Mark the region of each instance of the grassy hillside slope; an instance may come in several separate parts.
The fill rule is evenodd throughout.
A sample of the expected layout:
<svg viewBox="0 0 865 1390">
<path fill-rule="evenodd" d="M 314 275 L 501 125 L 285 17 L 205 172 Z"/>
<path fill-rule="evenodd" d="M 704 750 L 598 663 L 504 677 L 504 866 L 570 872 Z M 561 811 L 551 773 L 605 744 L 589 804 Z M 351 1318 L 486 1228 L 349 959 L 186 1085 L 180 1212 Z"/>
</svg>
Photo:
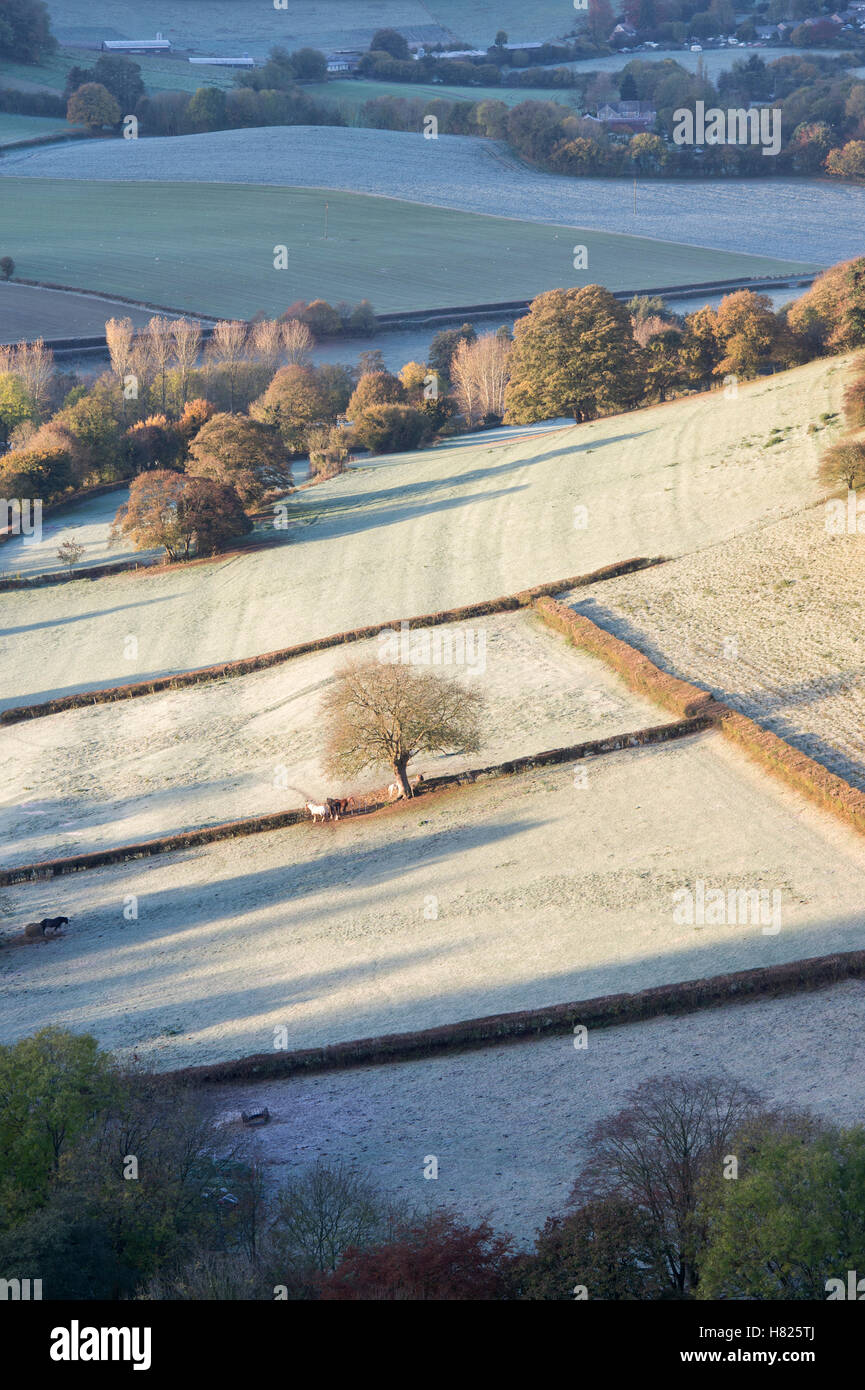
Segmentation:
<svg viewBox="0 0 865 1390">
<path fill-rule="evenodd" d="M 5 706 L 47 698 L 48 694 L 111 684 L 263 652 L 353 627 L 485 599 L 638 555 L 681 555 L 752 531 L 822 497 L 815 470 L 827 434 L 809 435 L 806 426 L 840 407 L 845 359 L 829 359 L 740 387 L 736 400 L 719 391 L 546 434 L 439 446 L 431 450 L 371 460 L 327 484 L 298 494 L 290 507 L 289 543 L 248 556 L 229 557 L 189 569 L 126 575 L 3 596 L 0 636 L 0 700 Z M 763 448 L 773 427 L 791 427 L 782 446 Z M 574 529 L 576 506 L 588 508 L 588 527 Z M 128 635 L 137 636 L 137 654 L 126 656 Z"/>
</svg>

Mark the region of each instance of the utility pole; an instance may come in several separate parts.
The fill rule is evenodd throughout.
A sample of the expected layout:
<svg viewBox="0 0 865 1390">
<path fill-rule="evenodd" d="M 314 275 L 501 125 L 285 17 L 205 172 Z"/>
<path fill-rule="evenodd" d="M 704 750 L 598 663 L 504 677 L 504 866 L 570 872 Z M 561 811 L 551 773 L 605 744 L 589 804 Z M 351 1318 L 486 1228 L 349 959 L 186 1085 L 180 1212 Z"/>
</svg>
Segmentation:
<svg viewBox="0 0 865 1390">
<path fill-rule="evenodd" d="M 634 178 L 633 195 L 634 205 L 633 207 L 634 213 L 636 216 L 637 208 L 637 180 L 635 174 Z"/>
</svg>

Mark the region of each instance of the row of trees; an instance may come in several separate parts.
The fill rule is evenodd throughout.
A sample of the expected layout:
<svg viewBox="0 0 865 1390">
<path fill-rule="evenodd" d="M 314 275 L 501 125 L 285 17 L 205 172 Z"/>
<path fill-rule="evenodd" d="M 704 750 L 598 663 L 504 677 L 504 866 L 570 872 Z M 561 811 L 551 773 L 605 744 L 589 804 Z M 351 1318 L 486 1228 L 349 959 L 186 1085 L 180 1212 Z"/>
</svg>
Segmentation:
<svg viewBox="0 0 865 1390">
<path fill-rule="evenodd" d="M 0 353 L 0 442 L 12 445 L 0 460 L 0 492 L 6 496 L 34 496 L 53 502 L 88 485 L 160 473 L 133 489 L 129 513 L 117 519 L 119 528 L 145 549 L 162 544 L 173 558 L 205 553 L 248 531 L 248 513 L 291 485 L 290 460 L 308 453 L 313 478 L 331 477 L 342 469 L 353 447 L 382 453 L 416 449 L 443 430 L 504 422 L 517 424 L 563 416 L 582 421 L 722 383 L 728 378 L 745 379 L 865 345 L 865 258 L 835 266 L 786 309 L 776 314 L 766 296 L 740 290 L 681 319 L 644 295 L 625 305 L 598 284 L 539 295 L 511 334 L 505 329 L 478 336 L 470 323 L 435 334 L 427 362 L 408 362 L 397 375 L 387 371 L 379 350 L 362 353 L 358 367 L 310 363 L 313 336 L 302 318 L 218 323 L 205 348 L 198 323 L 155 316 L 142 334 L 126 318 L 106 324 L 112 370 L 88 386 L 54 374 L 50 354 L 39 342 Z M 226 526 L 198 524 L 206 508 L 226 510 Z M 174 475 L 197 479 L 188 496 Z M 315 320 L 330 305 L 306 305 Z"/>
<path fill-rule="evenodd" d="M 274 90 L 245 87 L 228 90 L 213 86 L 202 86 L 193 93 L 169 90 L 141 96 L 128 106 L 101 82 L 89 80 L 72 92 L 65 108 L 69 123 L 88 126 L 93 133 L 106 128 L 117 128 L 127 115 L 134 115 L 147 135 L 173 136 L 221 130 L 280 125 L 304 125 L 337 126 L 346 124 L 346 119 L 338 109 L 318 100 L 299 89 Z"/>
<path fill-rule="evenodd" d="M 512 107 L 494 98 L 477 102 L 385 96 L 364 103 L 360 111 L 360 123 L 382 129 L 422 130 L 425 117 L 435 115 L 442 133 L 472 135 L 505 140 L 522 158 L 553 171 L 573 175 L 642 175 L 707 176 L 829 173 L 841 177 L 865 177 L 865 82 L 839 69 L 836 60 L 786 57 L 767 64 L 756 54 L 719 78 L 717 89 L 704 73 L 692 73 L 673 60 L 653 62 L 635 59 L 619 74 L 579 74 L 584 108 L 588 111 L 604 101 L 626 98 L 651 102 L 658 113 L 656 130 L 623 137 L 553 101 L 528 100 Z M 706 145 L 699 154 L 693 146 L 671 144 L 677 110 L 694 110 L 697 101 L 704 101 L 706 108 L 747 107 L 751 101 L 769 101 L 781 112 L 782 147 L 777 157 L 765 158 L 759 145 Z"/>
<path fill-rule="evenodd" d="M 806 1112 L 781 1109 L 729 1076 L 668 1076 L 651 1079 L 627 1093 L 620 1110 L 595 1125 L 565 1213 L 550 1218 L 526 1251 L 486 1221 L 473 1225 L 446 1208 L 423 1214 L 407 1202 L 390 1199 L 365 1172 L 336 1161 L 298 1169 L 274 1192 L 243 1142 L 230 1143 L 201 1116 L 194 1091 L 137 1067 L 121 1067 L 89 1037 L 51 1028 L 0 1050 L 0 1279 L 41 1279 L 47 1300 L 128 1298 L 198 1300 L 632 1300 L 697 1299 L 807 1301 L 842 1296 L 848 1272 L 865 1266 L 865 1130 L 834 1126 Z"/>
<path fill-rule="evenodd" d="M 567 414 L 579 421 L 685 391 L 704 388 L 729 376 L 744 380 L 768 371 L 790 367 L 827 353 L 846 351 L 865 344 L 865 258 L 835 266 L 819 278 L 804 296 L 776 315 L 767 296 L 741 290 L 724 297 L 717 309 L 706 306 L 678 321 L 665 313 L 661 301 L 639 300 L 626 307 L 600 286 L 546 292 L 534 301 L 527 316 L 516 322 L 505 399 L 505 422 L 518 424 Z"/>
<path fill-rule="evenodd" d="M 865 85 L 834 59 L 786 57 L 767 64 L 756 54 L 719 76 L 717 88 L 700 68 L 695 74 L 671 59 L 655 63 L 636 58 L 619 74 L 537 68 L 539 82 L 578 89 L 585 110 L 618 97 L 651 101 L 658 112 L 656 129 L 625 140 L 555 102 L 529 100 L 512 108 L 497 99 L 480 102 L 381 97 L 362 104 L 359 122 L 381 129 L 421 130 L 426 117 L 434 114 L 443 133 L 477 135 L 507 140 L 520 156 L 556 172 L 574 175 L 670 174 L 682 176 L 827 172 L 844 178 L 865 176 Z M 335 107 L 320 102 L 296 85 L 299 76 L 315 76 L 312 49 L 293 54 L 275 48 L 262 70 L 238 74 L 234 90 L 205 86 L 192 93 L 169 91 L 146 95 L 139 65 L 126 58 L 103 54 L 92 68 L 71 68 L 66 88 L 68 120 L 94 130 L 118 126 L 124 116 L 134 113 L 148 134 L 171 135 L 277 124 L 345 124 L 345 116 Z M 782 150 L 768 161 L 758 145 L 708 145 L 698 154 L 692 146 L 671 144 L 675 113 L 703 101 L 708 109 L 722 103 L 738 107 L 771 99 L 781 112 Z M 425 80 L 421 63 L 374 51 L 365 57 L 407 69 L 403 81 Z M 478 83 L 484 74 L 470 64 L 449 63 L 448 67 L 466 69 L 461 81 Z M 493 65 L 489 81 L 500 81 L 500 68 Z M 380 62 L 373 75 L 387 76 Z"/>
</svg>

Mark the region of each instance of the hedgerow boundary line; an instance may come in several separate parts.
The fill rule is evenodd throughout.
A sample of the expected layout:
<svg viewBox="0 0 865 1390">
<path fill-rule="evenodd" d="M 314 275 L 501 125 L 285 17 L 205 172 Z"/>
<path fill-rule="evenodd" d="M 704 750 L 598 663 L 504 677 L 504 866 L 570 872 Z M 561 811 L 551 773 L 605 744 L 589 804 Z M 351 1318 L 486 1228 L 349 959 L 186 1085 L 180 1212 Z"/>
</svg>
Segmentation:
<svg viewBox="0 0 865 1390">
<path fill-rule="evenodd" d="M 701 732 L 712 726 L 712 719 L 704 717 L 691 717 L 659 725 L 622 733 L 557 749 L 544 750 L 502 763 L 429 778 L 423 782 L 423 790 L 414 799 L 391 803 L 384 788 L 356 797 L 357 810 L 351 815 L 368 814 L 389 805 L 402 809 L 413 806 L 415 799 L 465 786 L 517 775 L 539 768 L 578 761 L 631 748 L 666 742 Z M 42 881 L 69 874 L 196 847 L 218 841 L 272 831 L 310 820 L 310 814 L 304 807 L 282 811 L 177 833 L 152 840 L 24 865 L 0 871 L 0 887 Z"/>
<path fill-rule="evenodd" d="M 575 1026 L 606 1028 L 663 1016 L 688 1014 L 733 1003 L 747 1003 L 755 999 L 796 994 L 865 975 L 865 951 L 853 951 L 801 960 L 568 1003 L 478 1018 L 421 1030 L 376 1036 L 313 1048 L 255 1054 L 219 1063 L 191 1066 L 159 1074 L 163 1077 L 199 1085 L 240 1081 L 258 1081 L 419 1059 L 448 1052 L 463 1052 L 489 1046 L 521 1042 L 531 1038 L 574 1033 Z"/>
<path fill-rule="evenodd" d="M 795 994 L 865 975 L 865 950 L 837 953 L 580 1001 L 478 1018 L 407 1033 L 381 1035 L 313 1048 L 260 1054 L 160 1073 L 164 1077 L 200 1085 L 246 1080 L 255 1081 L 408 1060 L 571 1032 L 578 1025 L 602 1028 L 763 998 Z M 661 670 L 643 653 L 564 604 L 543 593 L 529 602 L 544 620 L 578 646 L 607 661 L 632 688 L 684 716 L 679 721 L 564 749 L 552 750 L 485 769 L 477 769 L 430 780 L 426 794 L 549 765 L 593 754 L 677 738 L 714 727 L 789 785 L 858 830 L 865 833 L 865 795 L 778 737 L 714 698 L 710 692 Z M 117 861 L 118 853 L 123 859 L 290 824 L 307 818 L 307 812 L 287 812 L 250 821 L 232 823 L 140 845 L 5 871 L 0 876 L 0 885 L 30 881 L 36 869 L 42 878 Z M 378 809 L 375 803 L 364 805 L 364 810 Z"/>
<path fill-rule="evenodd" d="M 463 609 L 448 610 L 411 623 L 453 622 L 454 616 L 503 611 L 530 605 L 550 627 L 566 636 L 574 645 L 607 662 L 633 691 L 652 699 L 679 717 L 675 721 L 528 755 L 490 766 L 429 778 L 423 796 L 540 768 L 680 738 L 714 728 L 780 780 L 860 833 L 865 833 L 865 794 L 773 733 L 718 700 L 709 691 L 661 670 L 643 653 L 583 615 L 545 594 L 527 599 L 535 590 Z M 182 832 L 142 842 L 0 870 L 0 886 L 19 885 L 239 837 L 280 829 L 310 819 L 307 809 L 296 808 Z M 356 798 L 360 813 L 366 814 L 391 804 L 383 788 Z M 340 643 L 348 633 L 290 650 L 294 654 Z M 390 624 L 355 630 L 361 636 L 374 635 Z M 626 561 L 632 571 L 658 561 Z M 608 578 L 617 566 L 595 573 Z M 592 581 L 591 577 L 583 577 L 572 588 Z"/>
<path fill-rule="evenodd" d="M 792 788 L 860 833 L 865 833 L 865 794 L 782 738 L 714 697 L 711 692 L 662 671 L 643 653 L 586 617 L 554 599 L 544 596 L 533 605 L 541 617 L 581 648 L 603 659 L 618 672 L 632 689 L 651 698 L 680 715 L 702 714 L 730 741 L 734 743 L 752 759 Z"/>
<path fill-rule="evenodd" d="M 428 627 L 530 607 L 538 597 L 589 585 L 667 562 L 667 557 L 638 557 L 615 563 L 583 575 L 556 580 L 509 595 L 406 619 L 395 618 L 302 643 L 272 652 L 138 682 L 72 694 L 38 704 L 15 706 L 0 712 L 0 727 L 89 705 L 115 702 L 211 681 L 240 676 L 270 668 L 306 654 L 375 637 L 385 630 L 399 630 L 404 621 L 412 628 Z"/>
</svg>

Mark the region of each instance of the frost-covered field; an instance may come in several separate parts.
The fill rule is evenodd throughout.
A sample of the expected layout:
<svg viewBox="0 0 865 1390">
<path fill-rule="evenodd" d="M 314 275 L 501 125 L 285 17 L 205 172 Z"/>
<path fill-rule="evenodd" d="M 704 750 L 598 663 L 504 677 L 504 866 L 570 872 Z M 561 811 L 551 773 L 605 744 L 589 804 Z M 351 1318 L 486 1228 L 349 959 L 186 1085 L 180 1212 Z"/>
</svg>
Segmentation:
<svg viewBox="0 0 865 1390">
<path fill-rule="evenodd" d="M 278 315 L 296 298 L 327 297 L 331 302 L 371 300 L 379 312 L 527 300 L 548 289 L 594 281 L 623 292 L 800 272 L 799 263 L 608 232 L 550 225 L 350 192 L 230 182 L 93 182 L 63 179 L 2 181 L 4 239 L 27 244 L 27 275 L 49 283 L 78 286 L 202 315 L 249 318 L 262 309 Z M 574 270 L 574 245 L 586 246 L 590 269 Z M 285 270 L 274 271 L 275 246 L 288 248 Z M 94 202 L 101 208 L 98 222 L 91 217 Z"/>
<path fill-rule="evenodd" d="M 760 531 L 687 557 L 661 569 L 571 594 L 573 606 L 643 649 L 662 666 L 702 685 L 865 790 L 865 693 L 863 687 L 865 608 L 861 583 L 865 538 L 856 532 L 837 535 L 826 531 L 827 509 L 822 504 Z"/>
<path fill-rule="evenodd" d="M 267 1104 L 271 1122 L 255 1134 L 255 1150 L 274 1181 L 282 1182 L 293 1168 L 323 1158 L 367 1168 L 384 1191 L 419 1205 L 451 1205 L 473 1222 L 486 1217 L 527 1245 L 548 1216 L 562 1210 L 586 1154 L 591 1125 L 618 1109 L 626 1091 L 650 1078 L 687 1072 L 692 1077 L 722 1073 L 759 1089 L 771 1104 L 810 1108 L 835 1124 L 856 1125 L 865 1113 L 865 982 L 851 980 L 813 994 L 754 1001 L 676 1018 L 664 1018 L 593 1032 L 585 1050 L 575 1050 L 568 1035 L 422 1060 L 257 1084 L 241 1083 L 203 1089 L 202 1102 L 215 1117 L 226 1118 L 253 1104 Z M 439 1157 L 439 1179 L 423 1180 L 423 1160 L 430 1153 Z"/>
<path fill-rule="evenodd" d="M 228 131 L 165 139 L 76 143 L 64 147 L 11 153 L 0 165 L 0 174 L 50 179 L 225 182 L 339 189 L 381 195 L 460 210 L 632 235 L 822 265 L 862 253 L 865 188 L 790 179 L 685 181 L 646 180 L 639 184 L 637 214 L 633 212 L 632 180 L 575 179 L 532 170 L 515 159 L 501 142 L 446 135 L 431 141 L 419 134 L 351 128 L 294 127 Z"/>
<path fill-rule="evenodd" d="M 109 545 L 109 532 L 118 508 L 128 500 L 128 489 L 122 488 L 52 512 L 42 518 L 38 532 L 8 541 L 0 545 L 0 575 L 26 577 L 38 574 L 55 574 L 77 569 L 134 559 L 146 560 L 154 556 L 154 551 L 135 551 L 130 542 L 122 541 L 114 545 Z M 57 553 L 59 545 L 70 542 L 80 545 L 83 551 L 81 558 L 71 567 L 61 562 Z"/>
<path fill-rule="evenodd" d="M 0 902 L 9 930 L 59 912 L 71 918 L 66 939 L 2 951 L 0 1009 L 4 1041 L 28 1034 L 46 1022 L 94 1034 L 106 1046 L 170 1067 L 269 1050 L 277 1027 L 285 1026 L 291 1048 L 404 1030 L 861 947 L 865 893 L 865 843 L 775 783 L 714 733 L 685 741 L 603 756 L 588 765 L 587 785 L 576 785 L 570 766 L 523 775 L 324 826 L 306 823 L 276 832 L 1 891 Z M 778 893 L 778 933 L 753 924 L 687 925 L 674 920 L 675 892 L 706 887 Z"/>
<path fill-rule="evenodd" d="M 639 555 L 679 555 L 741 535 L 813 503 L 823 495 L 815 480 L 820 435 L 807 435 L 807 423 L 840 408 L 845 359 L 833 359 L 740 387 L 736 400 L 717 392 L 532 437 L 443 445 L 432 450 L 374 459 L 327 484 L 299 493 L 289 513 L 299 521 L 290 545 L 163 573 L 145 571 L 0 596 L 0 704 L 35 703 L 51 694 L 86 689 L 265 652 L 353 627 L 479 601 Z M 793 425 L 782 447 L 760 447 L 774 426 Z M 587 508 L 587 528 L 575 529 L 576 507 Z"/>
<path fill-rule="evenodd" d="M 13 114 L 2 112 L 0 116 L 0 148 L 18 141 L 55 134 L 69 134 L 71 128 L 67 122 L 56 118 Z"/>
<path fill-rule="evenodd" d="M 321 700 L 345 660 L 377 660 L 383 648 L 377 640 L 326 650 L 256 674 L 129 701 L 75 710 L 47 719 L 0 729 L 0 763 L 5 771 L 0 796 L 0 863 L 5 866 L 136 841 L 203 825 L 282 810 L 306 800 L 380 787 L 390 778 L 381 767 L 344 784 L 328 780 L 322 767 Z M 427 756 L 417 764 L 430 777 L 667 721 L 671 716 L 646 699 L 632 694 L 607 666 L 569 646 L 535 616 L 524 611 L 436 629 L 410 637 L 409 653 L 440 657 L 427 668 L 458 678 L 488 700 L 481 753 Z"/>
</svg>

